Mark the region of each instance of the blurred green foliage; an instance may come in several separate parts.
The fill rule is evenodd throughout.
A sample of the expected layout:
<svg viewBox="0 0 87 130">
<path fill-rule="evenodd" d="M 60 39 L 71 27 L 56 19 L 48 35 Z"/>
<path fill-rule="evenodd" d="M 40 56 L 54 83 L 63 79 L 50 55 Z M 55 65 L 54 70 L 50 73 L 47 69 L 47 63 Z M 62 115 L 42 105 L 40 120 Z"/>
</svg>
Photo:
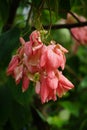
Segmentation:
<svg viewBox="0 0 87 130">
<path fill-rule="evenodd" d="M 17 48 L 20 44 L 19 41 L 19 37 L 22 36 L 27 40 L 31 31 L 33 31 L 33 25 L 37 29 L 42 28 L 42 25 L 48 25 L 52 26 L 52 24 L 59 23 L 60 19 L 66 18 L 67 12 L 72 11 L 80 15 L 87 17 L 87 1 L 85 0 L 28 0 L 23 1 L 19 0 L 0 0 L 0 130 L 71 130 L 75 129 L 80 130 L 86 130 L 87 128 L 87 71 L 87 46 L 80 45 L 76 53 L 74 53 L 73 49 L 74 43 L 70 33 L 68 29 L 63 29 L 49 30 L 50 33 L 49 38 L 55 40 L 60 43 L 69 50 L 67 57 L 66 67 L 64 71 L 65 76 L 69 78 L 75 86 L 75 88 L 64 96 L 55 102 L 51 101 L 48 103 L 42 105 L 39 98 L 35 93 L 33 84 L 31 83 L 28 90 L 23 94 L 21 88 L 21 83 L 16 86 L 15 81 L 11 77 L 7 77 L 6 72 L 7 67 L 12 56 L 15 52 Z"/>
</svg>

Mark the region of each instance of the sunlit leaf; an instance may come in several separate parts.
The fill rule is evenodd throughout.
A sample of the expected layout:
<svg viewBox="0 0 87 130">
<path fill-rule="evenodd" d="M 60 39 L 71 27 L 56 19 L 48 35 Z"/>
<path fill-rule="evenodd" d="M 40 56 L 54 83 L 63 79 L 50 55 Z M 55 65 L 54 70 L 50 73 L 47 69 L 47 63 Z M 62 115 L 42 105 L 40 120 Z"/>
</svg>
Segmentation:
<svg viewBox="0 0 87 130">
<path fill-rule="evenodd" d="M 67 101 L 59 103 L 66 109 L 70 111 L 69 112 L 75 116 L 78 116 L 79 114 L 79 105 L 74 103 L 74 105 L 72 102 Z"/>
</svg>

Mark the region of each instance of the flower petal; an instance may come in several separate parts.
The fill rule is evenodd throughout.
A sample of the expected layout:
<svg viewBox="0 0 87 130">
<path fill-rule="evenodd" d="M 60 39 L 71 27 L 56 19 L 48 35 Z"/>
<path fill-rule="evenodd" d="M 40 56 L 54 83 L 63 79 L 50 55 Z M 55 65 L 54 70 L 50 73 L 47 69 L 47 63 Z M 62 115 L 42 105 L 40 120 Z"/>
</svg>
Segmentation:
<svg viewBox="0 0 87 130">
<path fill-rule="evenodd" d="M 35 88 L 35 91 L 38 95 L 40 92 L 40 82 L 38 81 L 37 80 Z"/>
<path fill-rule="evenodd" d="M 41 98 L 41 102 L 44 103 L 48 100 L 47 99 L 49 91 L 46 83 L 46 79 L 44 77 L 41 82 L 40 94 Z"/>
<path fill-rule="evenodd" d="M 14 70 L 17 66 L 19 62 L 19 57 L 16 55 L 14 55 L 11 60 L 8 67 L 7 72 L 8 75 L 12 74 Z"/>
</svg>

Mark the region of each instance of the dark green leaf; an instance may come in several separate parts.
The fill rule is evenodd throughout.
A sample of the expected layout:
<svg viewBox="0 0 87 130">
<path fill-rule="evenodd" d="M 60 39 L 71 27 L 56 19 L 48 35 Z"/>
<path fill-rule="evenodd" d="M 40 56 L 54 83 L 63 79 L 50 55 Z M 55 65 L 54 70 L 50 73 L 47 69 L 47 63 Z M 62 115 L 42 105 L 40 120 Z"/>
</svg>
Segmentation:
<svg viewBox="0 0 87 130">
<path fill-rule="evenodd" d="M 87 88 L 87 76 L 85 77 L 84 77 L 80 84 L 80 88 L 77 89 L 82 89 Z"/>
<path fill-rule="evenodd" d="M 9 11 L 9 5 L 7 1 L 8 0 L 0 0 L 0 16 L 2 19 L 4 23 L 5 23 L 8 17 Z"/>
<path fill-rule="evenodd" d="M 34 0 L 32 1 L 33 7 L 34 5 L 36 9 L 40 9 L 41 5 L 42 7 L 42 2 L 44 1 L 41 0 Z"/>
<path fill-rule="evenodd" d="M 9 77 L 8 86 L 8 88 L 9 86 L 14 99 L 20 104 L 25 105 L 27 106 L 29 103 L 33 101 L 34 88 L 32 84 L 33 83 L 30 83 L 29 88 L 26 92 L 22 92 L 22 82 L 18 85 L 16 85 L 14 79 L 10 79 Z"/>
<path fill-rule="evenodd" d="M 59 0 L 59 12 L 58 13 L 60 17 L 66 18 L 67 12 L 69 12 L 71 8 L 70 5 L 70 0 Z"/>
<path fill-rule="evenodd" d="M 13 51 L 13 49 L 14 51 L 17 46 L 18 48 L 19 42 L 20 30 L 16 27 L 14 28 L 13 29 L 8 31 L 8 32 L 3 33 L 0 37 L 0 51 L 1 49 L 0 54 L 0 62 L 1 64 L 0 65 L 5 66 L 7 65 L 11 57 L 11 55 Z"/>
<path fill-rule="evenodd" d="M 51 11 L 54 11 L 56 17 L 58 17 L 58 9 L 59 3 L 58 5 L 58 0 L 55 0 L 54 4 L 53 1 L 54 0 L 47 0 L 46 3 L 49 11 L 51 14 Z"/>
<path fill-rule="evenodd" d="M 31 124 L 29 124 L 29 123 L 31 119 L 30 118 L 30 110 L 28 106 L 28 108 L 19 104 L 18 103 L 14 101 L 12 105 L 12 108 L 10 112 L 10 121 L 12 126 L 14 130 L 20 130 L 25 128 L 25 130 L 27 126 L 28 128 L 28 123 L 30 126 Z"/>
<path fill-rule="evenodd" d="M 12 96 L 10 91 L 7 85 L 3 85 L 5 86 L 0 86 L 0 125 L 4 125 L 6 122 L 8 120 L 11 109 L 12 100 Z"/>
</svg>

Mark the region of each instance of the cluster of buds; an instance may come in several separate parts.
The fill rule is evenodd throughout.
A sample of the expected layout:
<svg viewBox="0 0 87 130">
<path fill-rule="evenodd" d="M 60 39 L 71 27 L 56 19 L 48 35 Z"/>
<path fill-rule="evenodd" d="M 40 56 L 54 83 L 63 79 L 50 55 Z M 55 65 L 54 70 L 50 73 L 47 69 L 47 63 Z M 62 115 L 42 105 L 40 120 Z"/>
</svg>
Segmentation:
<svg viewBox="0 0 87 130">
<path fill-rule="evenodd" d="M 57 98 L 57 94 L 61 98 L 63 94 L 74 87 L 74 85 L 61 73 L 63 72 L 58 70 L 60 66 L 62 71 L 63 70 L 65 66 L 66 59 L 65 55 L 68 51 L 63 47 L 59 44 L 55 44 L 54 40 L 53 42 L 52 40 L 48 46 L 46 46 L 41 40 L 41 36 L 39 31 L 35 30 L 35 31 L 31 33 L 29 42 L 28 40 L 26 43 L 25 41 L 21 36 L 20 39 L 21 47 L 18 49 L 16 55 L 13 56 L 10 62 L 8 67 L 7 72 L 8 75 L 12 75 L 15 80 L 16 84 L 19 84 L 20 80 L 22 80 L 22 90 L 23 92 L 27 90 L 29 86 L 30 81 L 36 82 L 35 83 L 35 91 L 41 98 L 41 102 L 44 103 L 50 100 L 54 100 L 54 102 Z"/>
</svg>

